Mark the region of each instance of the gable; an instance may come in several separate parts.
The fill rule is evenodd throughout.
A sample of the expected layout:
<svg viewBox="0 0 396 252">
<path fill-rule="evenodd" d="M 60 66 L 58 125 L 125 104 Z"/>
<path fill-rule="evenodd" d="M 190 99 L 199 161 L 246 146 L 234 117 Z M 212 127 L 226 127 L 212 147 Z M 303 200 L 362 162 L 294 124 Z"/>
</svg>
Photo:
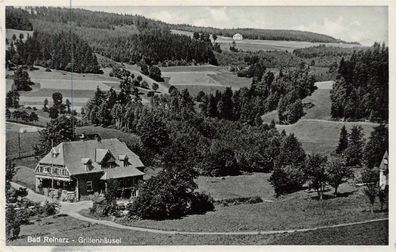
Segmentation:
<svg viewBox="0 0 396 252">
<path fill-rule="evenodd" d="M 87 173 L 86 167 L 81 160 L 87 161 L 89 158 L 92 162 L 93 169 L 88 172 L 99 172 L 103 170 L 98 162 L 113 162 L 118 166 L 124 166 L 123 161 L 119 160 L 119 157 L 124 155 L 128 157 L 128 165 L 132 167 L 142 167 L 144 166 L 139 157 L 126 146 L 126 144 L 116 139 L 102 139 L 101 141 L 93 140 L 82 141 L 64 142 L 55 147 L 55 148 L 59 153 L 55 159 L 49 153 L 39 162 L 50 164 L 53 160 L 53 164 L 65 166 L 69 169 L 71 175 L 76 174 Z"/>
</svg>

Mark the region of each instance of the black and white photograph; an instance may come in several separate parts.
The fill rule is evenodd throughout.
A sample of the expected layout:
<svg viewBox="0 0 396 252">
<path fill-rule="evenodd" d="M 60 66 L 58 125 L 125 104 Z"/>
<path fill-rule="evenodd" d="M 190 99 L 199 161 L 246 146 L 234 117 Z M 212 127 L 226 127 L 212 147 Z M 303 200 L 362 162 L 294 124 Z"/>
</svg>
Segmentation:
<svg viewBox="0 0 396 252">
<path fill-rule="evenodd" d="M 389 131 L 390 29 L 390 4 L 352 5 L 285 5 L 198 5 L 131 5 L 82 5 L 83 1 L 68 1 L 58 5 L 33 1 L 25 5 L 6 3 L 2 31 L 4 51 L 3 89 L 5 104 L 3 108 L 4 187 L 4 240 L 7 251 L 19 251 L 20 246 L 90 246 L 139 246 L 164 245 L 187 246 L 222 245 L 361 245 L 394 248 L 395 239 L 390 236 L 389 157 Z"/>
</svg>

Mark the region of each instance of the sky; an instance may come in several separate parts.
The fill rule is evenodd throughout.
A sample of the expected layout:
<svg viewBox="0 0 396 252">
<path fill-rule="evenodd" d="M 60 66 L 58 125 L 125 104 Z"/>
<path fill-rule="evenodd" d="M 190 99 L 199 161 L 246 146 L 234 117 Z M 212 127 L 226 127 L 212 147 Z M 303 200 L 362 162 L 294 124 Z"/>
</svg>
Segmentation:
<svg viewBox="0 0 396 252">
<path fill-rule="evenodd" d="M 286 29 L 308 31 L 320 33 L 332 36 L 336 38 L 351 42 L 357 41 L 364 45 L 372 45 L 375 41 L 388 44 L 388 8 L 379 6 L 332 6 L 328 7 L 300 6 L 296 7 L 286 6 L 250 6 L 246 7 L 236 6 L 212 6 L 208 7 L 198 6 L 165 6 L 161 7 L 155 6 L 122 6 L 118 7 L 114 6 L 109 7 L 99 6 L 93 7 L 81 7 L 85 9 L 126 14 L 138 14 L 150 18 L 174 24 L 189 24 L 197 26 L 207 26 L 219 28 L 252 28 L 275 29 Z"/>
</svg>

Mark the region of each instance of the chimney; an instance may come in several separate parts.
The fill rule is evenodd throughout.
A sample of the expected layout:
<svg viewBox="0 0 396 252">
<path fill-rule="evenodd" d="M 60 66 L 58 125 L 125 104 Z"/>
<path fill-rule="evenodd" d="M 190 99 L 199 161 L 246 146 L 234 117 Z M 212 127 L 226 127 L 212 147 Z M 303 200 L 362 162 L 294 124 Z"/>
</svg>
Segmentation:
<svg viewBox="0 0 396 252">
<path fill-rule="evenodd" d="M 99 134 L 97 134 L 96 133 L 95 138 L 98 142 L 101 142 L 101 138 Z"/>
</svg>

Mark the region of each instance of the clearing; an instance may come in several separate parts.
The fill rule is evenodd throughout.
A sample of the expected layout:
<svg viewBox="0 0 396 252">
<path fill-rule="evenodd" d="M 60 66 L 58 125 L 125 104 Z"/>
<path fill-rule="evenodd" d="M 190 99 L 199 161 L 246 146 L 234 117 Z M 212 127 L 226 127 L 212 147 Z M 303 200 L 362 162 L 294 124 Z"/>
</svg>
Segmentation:
<svg viewBox="0 0 396 252">
<path fill-rule="evenodd" d="M 277 129 L 281 131 L 284 130 L 288 133 L 293 133 L 303 145 L 306 152 L 312 152 L 328 154 L 335 150 L 338 143 L 340 130 L 344 125 L 349 131 L 353 125 L 361 125 L 365 136 L 367 139 L 374 127 L 379 125 L 377 123 L 365 122 L 353 122 L 331 121 L 331 106 L 330 93 L 334 81 L 321 81 L 314 84 L 319 88 L 310 96 L 306 97 L 303 101 L 305 107 L 304 110 L 305 114 L 297 123 L 289 125 L 276 125 Z M 276 122 L 278 121 L 278 111 L 277 110 L 264 114 L 262 118 L 264 122 L 269 123 L 273 120 Z"/>
<path fill-rule="evenodd" d="M 285 130 L 287 134 L 293 133 L 303 145 L 305 151 L 311 153 L 320 153 L 329 154 L 336 149 L 338 143 L 340 131 L 343 126 L 345 126 L 349 132 L 353 125 L 362 126 L 365 138 L 367 139 L 375 126 L 379 125 L 375 123 L 365 122 L 350 122 L 332 121 L 312 119 L 300 119 L 297 123 L 290 125 L 277 125 L 276 128 L 280 131 Z"/>
<path fill-rule="evenodd" d="M 173 85 L 179 89 L 188 89 L 191 94 L 196 95 L 199 91 L 203 91 L 206 93 L 213 93 L 217 90 L 223 91 L 226 87 L 230 87 L 234 90 L 237 90 L 243 87 L 249 87 L 251 83 L 251 78 L 241 78 L 227 70 L 225 67 L 221 67 L 208 65 L 203 65 L 199 66 L 188 66 L 166 67 L 161 68 L 163 78 L 169 79 L 169 84 Z"/>
<path fill-rule="evenodd" d="M 240 41 L 235 41 L 237 49 L 245 51 L 271 50 L 293 51 L 295 49 L 317 46 L 323 44 L 329 46 L 348 48 L 358 47 L 360 46 L 355 44 L 337 43 L 319 43 L 301 41 L 265 40 L 260 40 L 244 39 Z M 233 41 L 233 37 L 218 36 L 216 42 L 220 44 L 222 50 L 229 50 L 230 47 Z M 171 30 L 172 33 L 184 35 L 192 37 L 194 32 L 185 31 L 181 30 Z"/>
</svg>

